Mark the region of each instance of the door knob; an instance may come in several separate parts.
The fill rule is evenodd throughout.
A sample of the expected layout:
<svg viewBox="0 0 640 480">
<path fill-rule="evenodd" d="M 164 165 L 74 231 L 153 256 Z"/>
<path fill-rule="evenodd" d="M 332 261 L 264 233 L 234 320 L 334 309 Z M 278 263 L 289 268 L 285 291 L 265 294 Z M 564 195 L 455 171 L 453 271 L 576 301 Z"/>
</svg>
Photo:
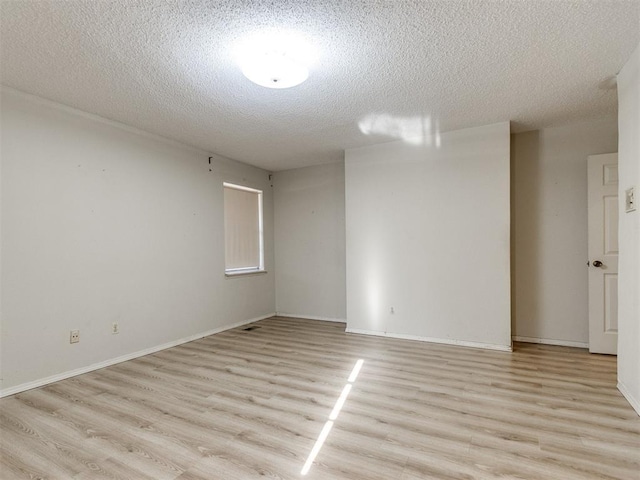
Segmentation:
<svg viewBox="0 0 640 480">
<path fill-rule="evenodd" d="M 595 267 L 600 267 L 604 264 L 600 261 L 598 260 L 594 260 L 596 261 L 593 261 L 592 265 Z"/>
</svg>

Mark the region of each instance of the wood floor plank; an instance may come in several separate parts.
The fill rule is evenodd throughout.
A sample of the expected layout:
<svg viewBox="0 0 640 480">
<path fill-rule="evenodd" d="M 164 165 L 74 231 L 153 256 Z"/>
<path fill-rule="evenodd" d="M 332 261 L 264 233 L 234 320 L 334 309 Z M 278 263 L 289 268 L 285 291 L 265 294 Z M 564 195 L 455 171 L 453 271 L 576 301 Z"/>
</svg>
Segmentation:
<svg viewBox="0 0 640 480">
<path fill-rule="evenodd" d="M 616 358 L 590 354 L 583 349 L 517 343 L 513 353 L 492 351 L 344 333 L 344 324 L 277 317 L 254 323 L 249 331 L 242 327 L 0 400 L 0 479 L 37 478 L 87 480 L 95 479 L 230 480 L 273 479 L 348 480 L 487 479 L 640 480 L 640 419 L 616 389 Z M 300 473 L 358 358 L 365 362 L 324 444 L 306 477 Z"/>
</svg>

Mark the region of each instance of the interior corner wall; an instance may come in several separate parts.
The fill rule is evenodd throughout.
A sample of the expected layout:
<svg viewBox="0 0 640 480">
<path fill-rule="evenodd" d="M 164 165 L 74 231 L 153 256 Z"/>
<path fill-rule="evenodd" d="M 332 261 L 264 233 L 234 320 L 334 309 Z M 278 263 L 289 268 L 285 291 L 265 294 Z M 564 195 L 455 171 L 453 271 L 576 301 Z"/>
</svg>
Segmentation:
<svg viewBox="0 0 640 480">
<path fill-rule="evenodd" d="M 640 44 L 618 76 L 619 170 L 619 191 L 620 205 L 619 228 L 619 257 L 618 324 L 619 329 L 618 344 L 618 386 L 640 416 L 640 207 L 639 203 L 640 199 Z M 636 210 L 626 213 L 624 201 L 626 190 L 634 187 Z"/>
<path fill-rule="evenodd" d="M 498 124 L 443 133 L 434 138 L 415 139 L 414 143 L 398 141 L 346 151 L 345 167 L 346 189 L 347 331 L 392 336 L 507 350 L 511 347 L 510 304 L 510 128 L 507 122 Z"/>
<path fill-rule="evenodd" d="M 596 154 L 617 152 L 617 122 L 615 117 L 522 133 L 512 134 L 512 212 L 513 254 L 512 258 L 513 292 L 513 338 L 586 347 L 588 343 L 587 210 L 587 156 Z"/>
<path fill-rule="evenodd" d="M 276 172 L 274 176 L 276 307 L 278 314 L 299 317 L 344 321 L 346 317 L 345 216 L 344 163 L 315 166 Z"/>
<path fill-rule="evenodd" d="M 210 166 L 207 153 L 41 99 L 3 87 L 1 102 L 1 144 L 2 166 L 1 211 L 2 393 L 13 392 L 86 369 L 190 339 L 275 313 L 274 273 L 226 279 L 224 272 L 223 180 L 264 190 L 265 261 L 267 270 L 273 270 L 273 201 L 268 172 L 215 156 Z M 71 329 L 80 329 L 80 343 L 71 345 L 69 339 Z M 120 334 L 111 334 L 112 322 L 119 323 Z"/>
</svg>

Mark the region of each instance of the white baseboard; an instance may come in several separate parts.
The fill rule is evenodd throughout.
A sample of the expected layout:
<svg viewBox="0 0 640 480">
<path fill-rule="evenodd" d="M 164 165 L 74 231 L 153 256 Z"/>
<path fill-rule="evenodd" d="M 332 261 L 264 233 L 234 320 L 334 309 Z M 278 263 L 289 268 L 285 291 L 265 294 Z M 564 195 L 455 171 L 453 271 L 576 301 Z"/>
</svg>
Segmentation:
<svg viewBox="0 0 640 480">
<path fill-rule="evenodd" d="M 297 314 L 281 312 L 276 312 L 276 316 L 291 318 L 299 318 L 303 319 L 316 320 L 341 323 L 346 323 L 346 319 L 341 318 L 337 318 L 318 316 L 313 316 L 301 314 Z"/>
<path fill-rule="evenodd" d="M 459 346 L 492 350 L 511 352 L 513 348 L 509 345 L 501 345 L 476 342 L 472 342 L 459 340 L 445 339 L 430 337 L 425 337 L 412 335 L 391 333 L 386 332 L 365 330 L 347 328 L 346 331 L 348 333 L 368 335 L 403 339 L 420 341 L 432 343 L 445 344 Z"/>
<path fill-rule="evenodd" d="M 154 353 L 202 338 L 211 335 L 248 324 L 274 316 L 274 312 L 270 314 L 238 322 L 187 337 L 149 348 L 83 367 L 53 375 L 48 377 L 25 383 L 12 387 L 6 389 L 0 390 L 0 398 L 12 395 L 86 373 Z"/>
<path fill-rule="evenodd" d="M 560 340 L 539 338 L 535 337 L 513 336 L 513 341 L 528 343 L 544 344 L 551 345 L 564 346 L 580 348 L 588 348 L 589 344 L 588 343 Z"/>
<path fill-rule="evenodd" d="M 617 387 L 618 389 L 633 408 L 640 417 L 640 400 L 633 397 L 626 386 L 622 382 L 618 381 Z"/>
</svg>

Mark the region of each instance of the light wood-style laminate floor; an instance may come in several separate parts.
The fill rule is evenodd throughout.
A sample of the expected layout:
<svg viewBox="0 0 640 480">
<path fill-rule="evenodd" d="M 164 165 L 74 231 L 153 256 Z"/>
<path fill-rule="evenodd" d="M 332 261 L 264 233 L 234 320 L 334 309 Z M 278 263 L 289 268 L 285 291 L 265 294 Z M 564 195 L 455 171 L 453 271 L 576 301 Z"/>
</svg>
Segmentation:
<svg viewBox="0 0 640 480">
<path fill-rule="evenodd" d="M 1 428 L 1 478 L 210 480 L 289 479 L 561 479 L 640 479 L 640 419 L 616 389 L 615 357 L 592 355 L 581 349 L 516 343 L 513 354 L 402 340 L 344 334 L 344 324 L 274 317 L 254 324 L 254 330 L 234 329 L 177 347 L 0 400 Z M 299 474 L 358 358 L 365 362 L 325 443 L 306 477 Z"/>
</svg>

